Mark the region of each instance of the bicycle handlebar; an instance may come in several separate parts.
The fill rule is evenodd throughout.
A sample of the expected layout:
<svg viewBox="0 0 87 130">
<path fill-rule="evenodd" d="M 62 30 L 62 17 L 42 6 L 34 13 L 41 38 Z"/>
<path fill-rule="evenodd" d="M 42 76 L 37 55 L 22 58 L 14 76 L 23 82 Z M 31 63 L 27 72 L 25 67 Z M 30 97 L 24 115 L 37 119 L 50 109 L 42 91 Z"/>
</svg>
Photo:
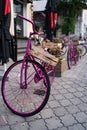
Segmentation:
<svg viewBox="0 0 87 130">
<path fill-rule="evenodd" d="M 31 23 L 33 28 L 33 32 L 34 30 L 35 32 L 34 25 L 33 21 L 30 20 L 26 18 L 21 15 L 17 15 L 17 16 L 26 21 Z"/>
<path fill-rule="evenodd" d="M 17 16 L 26 21 L 32 24 L 33 31 L 32 35 L 35 34 L 39 35 L 43 35 L 45 33 L 43 32 L 38 32 L 35 30 L 35 26 L 33 22 L 33 21 L 30 20 L 26 18 L 21 15 L 17 15 Z"/>
</svg>

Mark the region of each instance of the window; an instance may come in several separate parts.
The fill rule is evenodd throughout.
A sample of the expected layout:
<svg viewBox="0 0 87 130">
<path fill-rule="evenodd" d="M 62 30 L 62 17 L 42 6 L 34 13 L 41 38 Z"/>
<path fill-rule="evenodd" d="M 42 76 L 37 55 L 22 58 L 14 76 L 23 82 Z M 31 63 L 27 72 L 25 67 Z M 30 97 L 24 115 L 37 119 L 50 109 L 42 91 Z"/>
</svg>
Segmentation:
<svg viewBox="0 0 87 130">
<path fill-rule="evenodd" d="M 23 37 L 23 20 L 22 20 L 19 18 L 16 19 L 14 18 L 16 29 L 16 33 L 17 37 Z M 23 4 L 18 3 L 20 4 L 17 3 L 16 5 L 14 2 L 14 13 L 20 14 L 23 15 Z"/>
</svg>

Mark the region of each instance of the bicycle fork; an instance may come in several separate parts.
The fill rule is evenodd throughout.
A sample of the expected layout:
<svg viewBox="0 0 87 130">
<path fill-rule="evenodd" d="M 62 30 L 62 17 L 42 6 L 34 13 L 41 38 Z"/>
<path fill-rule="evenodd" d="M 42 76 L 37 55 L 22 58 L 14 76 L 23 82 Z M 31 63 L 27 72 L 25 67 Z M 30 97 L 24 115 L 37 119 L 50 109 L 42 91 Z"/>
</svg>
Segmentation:
<svg viewBox="0 0 87 130">
<path fill-rule="evenodd" d="M 33 81 L 31 80 L 34 80 L 35 83 L 38 83 L 41 79 L 45 80 L 43 73 L 39 68 L 38 70 L 38 67 L 36 65 L 32 63 L 33 69 L 34 67 L 35 72 L 33 72 L 34 74 L 34 78 L 29 81 L 27 80 L 31 77 L 32 73 L 31 75 L 27 75 L 29 74 L 27 73 L 29 68 L 29 64 L 27 63 L 29 63 L 27 58 L 24 58 L 21 69 L 20 76 L 20 88 L 22 89 L 26 89 L 28 84 Z M 31 59 L 31 58 L 30 57 L 30 59 Z M 32 58 L 32 60 L 33 60 L 33 59 Z"/>
</svg>

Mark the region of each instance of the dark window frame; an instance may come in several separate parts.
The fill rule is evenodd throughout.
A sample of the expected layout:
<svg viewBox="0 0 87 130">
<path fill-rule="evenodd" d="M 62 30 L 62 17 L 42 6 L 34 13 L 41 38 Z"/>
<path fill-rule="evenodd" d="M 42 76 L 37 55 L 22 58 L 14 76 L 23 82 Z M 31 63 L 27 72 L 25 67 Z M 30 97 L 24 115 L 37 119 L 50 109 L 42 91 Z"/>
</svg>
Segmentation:
<svg viewBox="0 0 87 130">
<path fill-rule="evenodd" d="M 19 3 L 23 4 L 32 3 L 34 1 L 32 0 L 14 0 L 14 3 L 19 4 Z"/>
</svg>

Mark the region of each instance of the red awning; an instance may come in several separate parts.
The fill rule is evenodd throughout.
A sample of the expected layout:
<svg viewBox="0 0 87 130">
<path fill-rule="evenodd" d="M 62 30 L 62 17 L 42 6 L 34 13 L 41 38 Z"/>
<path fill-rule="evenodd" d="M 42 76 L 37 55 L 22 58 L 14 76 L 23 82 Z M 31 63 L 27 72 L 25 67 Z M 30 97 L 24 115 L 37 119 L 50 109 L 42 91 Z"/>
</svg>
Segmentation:
<svg viewBox="0 0 87 130">
<path fill-rule="evenodd" d="M 8 15 L 6 14 L 10 13 L 10 0 L 6 0 L 5 2 L 5 6 L 4 15 Z"/>
</svg>

